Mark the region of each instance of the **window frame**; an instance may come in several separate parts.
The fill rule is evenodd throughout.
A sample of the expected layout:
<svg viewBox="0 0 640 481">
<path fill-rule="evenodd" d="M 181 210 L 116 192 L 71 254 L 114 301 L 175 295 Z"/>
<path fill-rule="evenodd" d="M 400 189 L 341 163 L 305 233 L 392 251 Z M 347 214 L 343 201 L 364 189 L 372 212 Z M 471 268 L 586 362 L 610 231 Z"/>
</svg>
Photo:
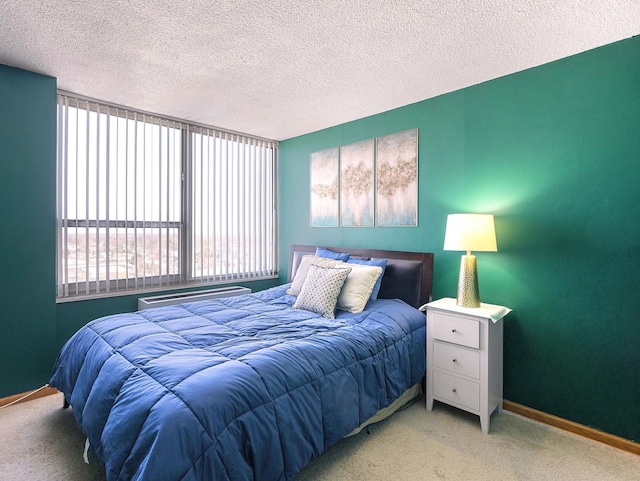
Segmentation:
<svg viewBox="0 0 640 481">
<path fill-rule="evenodd" d="M 57 101 L 57 133 L 56 238 L 56 303 L 182 289 L 196 286 L 200 287 L 221 285 L 236 281 L 254 281 L 278 278 L 277 185 L 278 142 L 276 141 L 150 113 L 58 90 Z M 143 122 L 169 128 L 179 128 L 181 144 L 179 161 L 180 167 L 180 217 L 179 221 L 167 220 L 109 219 L 90 219 L 70 218 L 62 212 L 63 199 L 68 186 L 61 172 L 62 155 L 66 155 L 65 147 L 68 137 L 62 140 L 61 124 L 63 120 L 62 108 L 68 99 L 72 99 L 72 108 L 105 114 L 100 108 L 106 108 L 108 115 L 127 120 L 132 120 L 129 114 L 142 115 Z M 271 204 L 271 219 L 269 235 L 269 262 L 265 272 L 237 271 L 197 277 L 194 270 L 195 256 L 193 245 L 195 220 L 192 205 L 194 201 L 193 168 L 194 159 L 192 140 L 196 132 L 205 132 L 224 137 L 246 149 L 246 141 L 264 143 L 263 149 L 270 152 L 270 158 L 264 160 L 270 169 L 270 198 L 264 199 Z M 63 274 L 69 269 L 69 253 L 64 253 L 64 229 L 70 228 L 98 231 L 98 229 L 134 229 L 133 233 L 151 228 L 163 229 L 161 236 L 165 235 L 164 229 L 178 229 L 179 256 L 178 263 L 178 273 L 154 274 L 136 277 L 138 263 L 136 250 L 136 269 L 132 276 L 124 278 L 110 278 L 108 271 L 105 279 L 90 280 L 87 272 L 83 281 L 64 282 L 69 277 Z M 91 265 L 87 258 L 85 266 Z M 239 162 L 238 158 L 231 161 Z"/>
</svg>

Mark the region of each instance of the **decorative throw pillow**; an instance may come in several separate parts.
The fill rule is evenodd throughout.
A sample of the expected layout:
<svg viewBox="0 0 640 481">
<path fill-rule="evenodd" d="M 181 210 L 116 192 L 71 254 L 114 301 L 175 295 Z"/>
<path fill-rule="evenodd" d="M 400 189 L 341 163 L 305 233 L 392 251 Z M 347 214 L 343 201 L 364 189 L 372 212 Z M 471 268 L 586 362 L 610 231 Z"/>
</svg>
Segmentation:
<svg viewBox="0 0 640 481">
<path fill-rule="evenodd" d="M 354 313 L 361 312 L 365 307 L 369 299 L 376 282 L 382 274 L 382 268 L 379 266 L 369 266 L 365 265 L 341 263 L 339 267 L 346 266 L 350 266 L 351 270 L 338 297 L 337 308 L 343 310 Z"/>
<path fill-rule="evenodd" d="M 370 296 L 370 300 L 376 300 L 380 290 L 382 280 L 386 267 L 388 260 L 384 258 L 367 260 L 363 259 L 351 258 L 346 263 L 353 263 L 357 264 L 374 266 L 378 266 L 382 268 L 382 274 L 378 278 Z"/>
<path fill-rule="evenodd" d="M 337 260 L 345 262 L 350 258 L 350 253 L 340 253 L 327 249 L 317 246 L 316 249 L 315 255 L 321 257 Z"/>
<path fill-rule="evenodd" d="M 335 310 L 338 297 L 345 281 L 351 270 L 350 268 L 334 268 L 318 266 L 313 264 L 309 266 L 308 272 L 298 296 L 293 305 L 293 308 L 311 311 L 331 319 L 335 318 Z"/>
<path fill-rule="evenodd" d="M 309 253 L 307 252 L 295 251 L 292 257 L 290 269 L 291 269 L 291 280 L 293 280 L 297 271 L 303 256 L 305 255 L 309 255 Z"/>
<path fill-rule="evenodd" d="M 303 256 L 296 271 L 290 288 L 286 292 L 290 295 L 296 296 L 299 294 L 307 274 L 309 268 L 312 264 L 327 267 L 333 267 L 340 263 L 340 261 L 321 257 L 310 254 Z"/>
</svg>

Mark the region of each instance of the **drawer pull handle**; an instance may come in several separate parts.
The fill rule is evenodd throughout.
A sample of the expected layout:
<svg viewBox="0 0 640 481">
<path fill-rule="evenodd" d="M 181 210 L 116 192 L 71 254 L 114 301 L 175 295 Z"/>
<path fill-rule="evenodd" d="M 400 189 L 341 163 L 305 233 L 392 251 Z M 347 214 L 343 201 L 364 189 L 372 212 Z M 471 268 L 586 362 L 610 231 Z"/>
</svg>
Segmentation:
<svg viewBox="0 0 640 481">
<path fill-rule="evenodd" d="M 453 388 L 452 392 L 455 393 L 457 392 L 457 389 L 455 388 Z"/>
<path fill-rule="evenodd" d="M 455 358 L 451 361 L 455 363 L 457 362 L 457 359 Z"/>
<path fill-rule="evenodd" d="M 452 329 L 451 332 L 453 333 L 457 332 L 456 329 Z"/>
</svg>

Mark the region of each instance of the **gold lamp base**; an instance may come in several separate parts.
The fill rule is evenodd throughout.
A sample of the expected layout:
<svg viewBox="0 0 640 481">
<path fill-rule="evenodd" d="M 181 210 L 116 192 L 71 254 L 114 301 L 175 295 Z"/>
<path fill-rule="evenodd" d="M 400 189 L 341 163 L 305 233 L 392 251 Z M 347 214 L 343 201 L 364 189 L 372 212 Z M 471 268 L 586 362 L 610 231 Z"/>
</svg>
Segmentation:
<svg viewBox="0 0 640 481">
<path fill-rule="evenodd" d="M 480 300 L 478 284 L 476 261 L 476 256 L 468 254 L 461 256 L 461 258 L 457 296 L 457 305 L 462 307 L 475 308 L 480 307 Z"/>
</svg>

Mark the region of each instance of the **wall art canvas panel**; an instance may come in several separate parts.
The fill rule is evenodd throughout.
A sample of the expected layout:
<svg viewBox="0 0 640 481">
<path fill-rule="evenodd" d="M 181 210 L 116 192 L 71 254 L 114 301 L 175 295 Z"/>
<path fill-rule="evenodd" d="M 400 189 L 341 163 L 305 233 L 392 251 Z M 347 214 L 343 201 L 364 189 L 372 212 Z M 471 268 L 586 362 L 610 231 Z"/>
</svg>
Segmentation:
<svg viewBox="0 0 640 481">
<path fill-rule="evenodd" d="M 310 157 L 310 190 L 311 194 L 310 205 L 311 227 L 337 227 L 339 220 L 339 148 L 335 147 L 321 151 L 312 153 Z"/>
<path fill-rule="evenodd" d="M 418 178 L 418 129 L 414 129 L 376 138 L 376 225 L 383 226 L 417 226 Z"/>
<path fill-rule="evenodd" d="M 340 158 L 340 226 L 374 226 L 374 166 L 375 144 L 374 139 L 369 139 L 341 147 Z"/>
</svg>

